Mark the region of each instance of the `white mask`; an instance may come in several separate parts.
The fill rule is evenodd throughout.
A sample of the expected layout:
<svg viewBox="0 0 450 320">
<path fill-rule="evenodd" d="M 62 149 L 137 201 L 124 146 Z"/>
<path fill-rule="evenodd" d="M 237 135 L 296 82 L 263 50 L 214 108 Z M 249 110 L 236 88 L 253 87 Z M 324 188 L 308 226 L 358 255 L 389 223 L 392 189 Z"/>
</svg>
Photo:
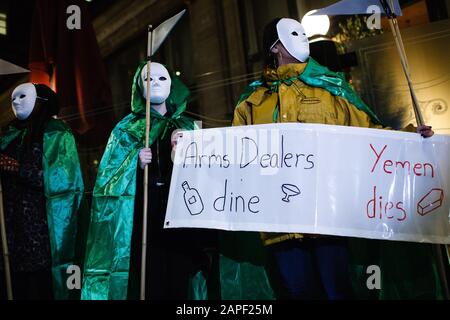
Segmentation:
<svg viewBox="0 0 450 320">
<path fill-rule="evenodd" d="M 150 70 L 151 74 L 151 80 L 150 84 L 151 92 L 150 90 L 152 104 L 162 104 L 167 99 L 170 94 L 171 84 L 171 78 L 166 68 L 161 64 L 152 61 Z M 143 95 L 144 99 L 146 99 L 147 93 L 147 84 L 146 80 L 147 76 L 147 65 L 145 65 L 141 72 L 142 87 Z"/>
<path fill-rule="evenodd" d="M 37 92 L 35 86 L 31 83 L 24 83 L 15 88 L 11 96 L 12 108 L 15 115 L 19 120 L 25 120 L 29 117 L 32 112 L 34 108 L 37 97 Z"/>
<path fill-rule="evenodd" d="M 291 56 L 304 63 L 308 58 L 310 53 L 309 42 L 304 29 L 302 25 L 296 20 L 288 18 L 282 18 L 277 24 L 277 31 L 279 39 Z"/>
</svg>

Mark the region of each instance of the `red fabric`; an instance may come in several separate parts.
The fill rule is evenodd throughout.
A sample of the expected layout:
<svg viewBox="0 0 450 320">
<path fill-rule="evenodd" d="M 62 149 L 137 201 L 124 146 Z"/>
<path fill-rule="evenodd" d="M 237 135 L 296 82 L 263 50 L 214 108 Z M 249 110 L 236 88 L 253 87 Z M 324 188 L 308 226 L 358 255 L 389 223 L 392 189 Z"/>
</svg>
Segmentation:
<svg viewBox="0 0 450 320">
<path fill-rule="evenodd" d="M 112 106 L 112 98 L 109 83 L 89 14 L 84 0 L 36 0 L 35 11 L 33 16 L 29 62 L 32 82 L 47 84 L 57 92 L 60 108 L 59 116 L 67 119 L 68 123 L 74 131 L 84 137 L 80 140 L 90 145 L 104 144 L 113 125 L 112 112 L 98 114 L 98 109 Z M 66 25 L 67 19 L 73 14 L 65 12 L 70 5 L 77 5 L 81 10 L 81 30 L 69 30 Z"/>
</svg>

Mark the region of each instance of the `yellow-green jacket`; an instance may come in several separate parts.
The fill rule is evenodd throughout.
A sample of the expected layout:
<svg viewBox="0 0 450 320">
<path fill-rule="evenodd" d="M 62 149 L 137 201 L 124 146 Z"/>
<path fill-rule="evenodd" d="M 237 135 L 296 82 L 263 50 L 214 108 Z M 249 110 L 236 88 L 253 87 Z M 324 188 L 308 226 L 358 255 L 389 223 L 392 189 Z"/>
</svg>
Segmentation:
<svg viewBox="0 0 450 320">
<path fill-rule="evenodd" d="M 374 123 L 366 112 L 359 109 L 344 98 L 333 95 L 325 89 L 308 85 L 298 78 L 306 68 L 307 63 L 300 63 L 296 64 L 289 64 L 281 66 L 276 69 L 267 69 L 263 74 L 267 87 L 261 85 L 245 99 L 238 104 L 234 113 L 233 126 L 274 123 L 295 122 L 350 126 L 370 128 L 383 128 L 383 126 Z M 299 234 L 260 233 L 264 244 L 268 245 L 290 239 L 300 238 L 304 236 Z M 269 89 L 274 82 L 279 82 L 277 91 Z M 281 81 L 287 79 L 292 79 L 287 83 Z"/>
</svg>

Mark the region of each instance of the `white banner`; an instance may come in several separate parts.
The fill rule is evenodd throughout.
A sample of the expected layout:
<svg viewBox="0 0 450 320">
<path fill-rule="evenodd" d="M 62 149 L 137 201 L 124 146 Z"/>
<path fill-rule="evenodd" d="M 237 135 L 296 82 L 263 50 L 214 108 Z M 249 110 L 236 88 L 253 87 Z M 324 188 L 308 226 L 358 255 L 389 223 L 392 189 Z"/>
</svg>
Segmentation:
<svg viewBox="0 0 450 320">
<path fill-rule="evenodd" d="M 165 224 L 165 228 L 192 227 L 244 231 L 293 232 L 421 242 L 450 243 L 449 202 L 447 198 L 450 191 L 450 136 L 436 135 L 426 140 L 418 134 L 384 130 L 309 124 L 289 123 L 197 130 L 184 133 L 177 146 Z"/>
</svg>

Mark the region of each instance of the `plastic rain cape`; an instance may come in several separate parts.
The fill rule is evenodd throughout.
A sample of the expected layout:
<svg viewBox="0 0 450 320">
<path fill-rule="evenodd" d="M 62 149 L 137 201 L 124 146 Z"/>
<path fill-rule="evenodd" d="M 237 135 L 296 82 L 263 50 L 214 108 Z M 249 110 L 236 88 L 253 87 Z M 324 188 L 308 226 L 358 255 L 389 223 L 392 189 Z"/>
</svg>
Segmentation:
<svg viewBox="0 0 450 320">
<path fill-rule="evenodd" d="M 347 100 L 361 110 L 368 114 L 373 122 L 376 124 L 381 124 L 381 122 L 376 115 L 370 108 L 355 92 L 345 79 L 345 75 L 341 72 L 336 73 L 321 65 L 312 58 L 310 57 L 304 71 L 298 77 L 270 82 L 267 85 L 264 80 L 257 80 L 250 84 L 240 98 L 239 103 L 247 98 L 258 88 L 262 86 L 268 86 L 272 92 L 278 92 L 278 87 L 282 82 L 289 86 L 297 79 L 313 87 L 319 87 L 328 91 L 335 96 L 339 96 Z"/>
<path fill-rule="evenodd" d="M 68 275 L 67 270 L 69 266 L 76 264 L 77 221 L 84 188 L 79 159 L 74 138 L 69 128 L 60 120 L 51 119 L 48 123 L 44 133 L 43 144 L 43 167 L 44 189 L 51 248 L 52 262 L 53 289 L 55 299 L 62 300 L 68 299 L 72 296 L 66 285 Z M 0 140 L 0 150 L 4 150 L 9 144 L 17 138 L 23 137 L 25 130 L 20 130 L 11 126 L 4 136 Z"/>
<path fill-rule="evenodd" d="M 144 147 L 145 125 L 145 102 L 140 85 L 140 73 L 146 63 L 142 63 L 135 74 L 132 87 L 131 113 L 119 122 L 113 130 L 100 163 L 93 194 L 90 224 L 87 243 L 85 269 L 82 292 L 82 299 L 93 300 L 122 300 L 127 299 L 127 293 L 130 258 L 130 249 L 133 223 L 134 207 L 136 188 L 136 175 L 139 150 Z M 189 130 L 195 129 L 193 119 L 183 116 L 189 94 L 187 87 L 176 77 L 172 77 L 171 93 L 166 101 L 167 107 L 175 110 L 171 117 L 164 117 L 151 108 L 151 120 L 150 145 L 154 143 L 158 138 L 171 133 L 171 129 L 179 128 Z"/>
</svg>

